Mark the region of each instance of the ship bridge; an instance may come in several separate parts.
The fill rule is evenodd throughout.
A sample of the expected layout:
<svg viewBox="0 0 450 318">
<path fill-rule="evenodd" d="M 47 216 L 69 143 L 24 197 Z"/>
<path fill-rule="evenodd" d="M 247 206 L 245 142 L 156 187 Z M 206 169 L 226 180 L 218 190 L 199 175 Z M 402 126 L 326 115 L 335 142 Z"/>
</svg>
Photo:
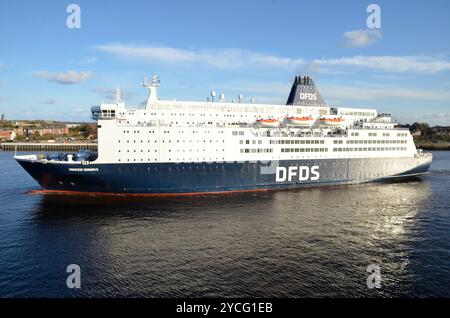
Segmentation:
<svg viewBox="0 0 450 318">
<path fill-rule="evenodd" d="M 91 117 L 93 120 L 104 119 L 113 119 L 124 116 L 126 111 L 124 102 L 122 101 L 120 89 L 116 87 L 116 103 L 103 103 L 100 105 L 96 105 L 91 107 Z"/>
</svg>

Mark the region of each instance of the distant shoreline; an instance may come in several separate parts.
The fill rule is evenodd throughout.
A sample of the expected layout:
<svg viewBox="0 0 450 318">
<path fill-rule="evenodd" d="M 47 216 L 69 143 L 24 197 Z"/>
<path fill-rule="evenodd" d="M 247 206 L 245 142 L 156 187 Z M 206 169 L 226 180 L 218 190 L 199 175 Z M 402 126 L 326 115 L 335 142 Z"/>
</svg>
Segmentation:
<svg viewBox="0 0 450 318">
<path fill-rule="evenodd" d="M 7 142 L 3 143 L 0 143 L 0 150 L 7 151 L 61 151 L 66 152 L 77 151 L 81 149 L 88 149 L 93 151 L 97 151 L 97 143 L 91 142 L 83 142 L 61 143 L 37 142 Z"/>
<path fill-rule="evenodd" d="M 450 149 L 450 143 L 444 142 L 446 143 L 442 143 L 422 142 L 416 142 L 415 144 L 418 149 L 428 150 L 445 151 L 449 151 Z"/>
</svg>

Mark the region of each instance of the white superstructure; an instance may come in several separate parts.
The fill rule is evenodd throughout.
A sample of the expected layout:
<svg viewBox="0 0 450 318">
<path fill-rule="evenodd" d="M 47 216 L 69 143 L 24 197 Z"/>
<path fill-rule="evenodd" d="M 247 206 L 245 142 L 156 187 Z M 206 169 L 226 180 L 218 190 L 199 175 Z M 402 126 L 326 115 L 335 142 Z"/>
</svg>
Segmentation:
<svg viewBox="0 0 450 318">
<path fill-rule="evenodd" d="M 305 159 L 413 157 L 417 152 L 411 135 L 407 129 L 396 128 L 389 114 L 379 114 L 375 109 L 331 108 L 327 106 L 277 105 L 226 102 L 222 100 L 211 102 L 166 101 L 157 98 L 159 79 L 155 76 L 149 85 L 145 79 L 143 85 L 150 90 L 147 103 L 144 108 L 126 108 L 119 97 L 115 103 L 92 107 L 92 115 L 98 122 L 98 156 L 97 163 L 184 162 L 208 162 Z M 308 116 L 315 120 L 311 127 L 303 127 L 290 124 L 286 119 L 293 116 L 297 117 Z M 279 121 L 275 127 L 261 126 L 256 122 L 261 119 Z"/>
</svg>

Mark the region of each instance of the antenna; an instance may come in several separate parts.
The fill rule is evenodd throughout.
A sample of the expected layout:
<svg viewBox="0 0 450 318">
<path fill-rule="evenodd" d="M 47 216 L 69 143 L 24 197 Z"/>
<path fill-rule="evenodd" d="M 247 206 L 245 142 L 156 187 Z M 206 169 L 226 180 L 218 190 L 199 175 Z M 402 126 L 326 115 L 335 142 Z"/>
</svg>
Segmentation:
<svg viewBox="0 0 450 318">
<path fill-rule="evenodd" d="M 152 81 L 151 85 L 155 87 L 159 87 L 160 81 L 159 77 L 155 74 L 154 73 L 152 77 Z"/>
<path fill-rule="evenodd" d="M 147 76 L 144 75 L 143 82 L 141 82 L 141 84 L 142 86 L 147 87 L 148 85 L 147 80 Z"/>
<path fill-rule="evenodd" d="M 224 93 L 222 93 L 219 95 L 219 99 L 220 101 L 224 101 L 225 97 Z"/>
<path fill-rule="evenodd" d="M 255 98 L 251 98 L 251 103 L 254 103 L 255 102 Z"/>
<path fill-rule="evenodd" d="M 244 95 L 240 94 L 238 96 L 239 103 L 241 103 L 243 98 L 243 96 Z"/>
<path fill-rule="evenodd" d="M 211 94 L 212 102 L 214 102 L 214 99 L 216 95 L 216 93 L 213 89 L 213 91 L 211 91 L 210 96 Z"/>
</svg>

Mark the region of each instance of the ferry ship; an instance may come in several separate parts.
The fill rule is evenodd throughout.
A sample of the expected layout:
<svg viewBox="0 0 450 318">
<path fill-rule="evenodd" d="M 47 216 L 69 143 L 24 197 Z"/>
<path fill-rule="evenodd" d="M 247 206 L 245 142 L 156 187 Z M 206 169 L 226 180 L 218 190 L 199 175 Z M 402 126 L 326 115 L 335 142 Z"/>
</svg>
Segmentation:
<svg viewBox="0 0 450 318">
<path fill-rule="evenodd" d="M 45 192 L 120 195 L 177 195 L 275 190 L 316 186 L 360 183 L 423 175 L 427 172 L 432 161 L 432 155 L 418 150 L 408 129 L 397 128 L 389 113 L 379 113 L 374 109 L 328 107 L 317 89 L 313 79 L 308 76 L 296 76 L 285 105 L 257 104 L 253 99 L 246 104 L 241 96 L 232 102 L 226 102 L 222 93 L 217 100 L 215 92 L 205 102 L 193 102 L 159 99 L 157 95 L 160 82 L 156 74 L 149 83 L 145 78 L 143 84 L 150 91 L 144 108 L 126 108 L 117 89 L 115 103 L 105 103 L 91 108 L 92 118 L 98 122 L 98 152 L 82 151 L 75 153 L 52 155 L 19 155 L 14 158 L 42 187 Z"/>
</svg>

